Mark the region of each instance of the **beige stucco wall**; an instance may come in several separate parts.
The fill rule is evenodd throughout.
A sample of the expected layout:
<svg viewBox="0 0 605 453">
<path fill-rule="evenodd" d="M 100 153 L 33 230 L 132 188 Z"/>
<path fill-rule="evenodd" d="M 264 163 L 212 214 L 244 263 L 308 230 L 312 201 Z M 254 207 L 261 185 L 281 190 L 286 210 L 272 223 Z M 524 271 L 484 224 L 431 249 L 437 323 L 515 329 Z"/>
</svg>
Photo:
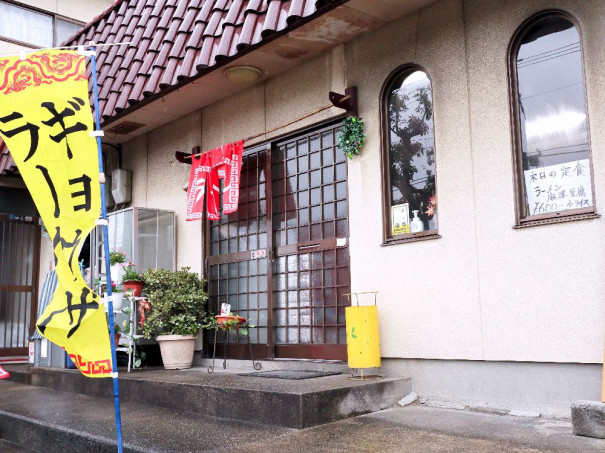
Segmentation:
<svg viewBox="0 0 605 453">
<path fill-rule="evenodd" d="M 601 252 L 604 228 L 602 219 L 514 230 L 513 175 L 509 119 L 506 58 L 509 41 L 517 27 L 533 13 L 552 6 L 569 10 L 580 22 L 585 54 L 589 113 L 591 124 L 597 212 L 604 201 L 603 179 L 603 93 L 596 88 L 603 85 L 602 63 L 604 9 L 597 2 L 545 1 L 471 1 L 445 0 L 347 45 L 348 84 L 359 86 L 361 112 L 368 126 L 368 142 L 362 158 L 351 162 L 349 183 L 350 197 L 352 274 L 353 291 L 381 290 L 381 324 L 383 355 L 388 357 L 439 358 L 560 362 L 600 362 L 602 357 L 605 311 L 602 296 L 605 289 L 600 275 L 605 265 Z M 401 64 L 413 62 L 424 66 L 432 79 L 441 240 L 381 247 L 381 206 L 377 109 L 381 85 L 389 72 Z"/>
<path fill-rule="evenodd" d="M 177 211 L 178 264 L 201 268 L 201 236 L 198 223 L 184 223 L 185 194 L 170 161 L 174 150 L 187 150 L 198 144 L 205 150 L 271 128 L 326 105 L 328 90 L 343 91 L 346 86 L 358 86 L 360 113 L 366 123 L 367 143 L 361 155 L 349 162 L 349 198 L 352 291 L 378 291 L 382 353 L 384 357 L 478 360 L 598 363 L 602 360 L 605 319 L 603 271 L 604 219 L 596 219 L 514 230 L 513 174 L 509 119 L 506 56 L 509 41 L 516 28 L 533 13 L 552 6 L 567 10 L 579 20 L 583 39 L 596 191 L 597 212 L 605 201 L 605 132 L 605 95 L 602 76 L 605 12 L 600 1 L 515 0 L 444 0 L 360 37 L 294 69 L 132 141 L 124 145 L 124 167 L 134 169 L 134 205 L 168 208 Z M 378 108 L 382 84 L 393 70 L 404 63 L 419 63 L 428 71 L 433 87 L 440 239 L 382 247 L 382 207 Z M 331 109 L 290 128 L 322 121 L 341 112 Z"/>
<path fill-rule="evenodd" d="M 201 222 L 186 222 L 184 214 L 186 187 L 188 180 L 188 167 L 175 161 L 174 156 L 175 151 L 190 151 L 192 147 L 199 146 L 201 138 L 201 111 L 196 111 L 123 145 L 123 156 L 122 167 L 133 171 L 132 192 L 132 206 L 145 207 L 175 211 L 177 244 L 176 251 L 177 267 L 188 266 L 192 271 L 201 273 L 202 267 Z"/>
<path fill-rule="evenodd" d="M 472 120 L 474 167 L 480 274 L 485 358 L 493 360 L 503 359 L 584 362 L 602 362 L 605 327 L 604 281 L 601 277 L 605 264 L 601 251 L 605 245 L 603 219 L 516 230 L 510 228 L 514 215 L 511 154 L 506 90 L 507 80 L 503 64 L 507 43 L 518 24 L 537 10 L 555 6 L 570 12 L 579 20 L 584 49 L 588 110 L 590 119 L 596 207 L 598 212 L 602 211 L 605 201 L 605 134 L 603 105 L 605 101 L 603 63 L 605 10 L 601 1 L 533 1 L 515 2 L 516 8 L 511 7 L 511 2 L 492 2 L 472 1 L 467 8 L 470 102 Z"/>
</svg>

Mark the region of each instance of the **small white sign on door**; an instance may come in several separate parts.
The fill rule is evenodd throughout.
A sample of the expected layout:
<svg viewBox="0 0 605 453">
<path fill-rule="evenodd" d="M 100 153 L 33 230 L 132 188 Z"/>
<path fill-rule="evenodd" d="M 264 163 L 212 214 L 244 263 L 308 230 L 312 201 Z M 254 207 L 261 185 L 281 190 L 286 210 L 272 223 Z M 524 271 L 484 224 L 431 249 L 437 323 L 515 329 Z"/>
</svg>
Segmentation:
<svg viewBox="0 0 605 453">
<path fill-rule="evenodd" d="M 268 255 L 267 254 L 266 249 L 259 249 L 261 250 L 257 250 L 251 251 L 251 259 L 264 258 Z"/>
<path fill-rule="evenodd" d="M 32 341 L 30 341 L 29 344 L 29 363 L 34 363 L 35 347 L 35 343 Z"/>
</svg>

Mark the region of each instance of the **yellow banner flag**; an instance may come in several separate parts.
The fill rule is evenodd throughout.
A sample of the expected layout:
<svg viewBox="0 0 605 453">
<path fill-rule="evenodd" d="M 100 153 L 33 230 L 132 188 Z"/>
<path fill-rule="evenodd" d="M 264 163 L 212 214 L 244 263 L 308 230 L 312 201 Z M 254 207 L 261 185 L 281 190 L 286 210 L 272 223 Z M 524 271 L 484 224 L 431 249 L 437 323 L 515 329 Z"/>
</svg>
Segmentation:
<svg viewBox="0 0 605 453">
<path fill-rule="evenodd" d="M 31 53 L 23 61 L 18 57 L 0 58 L 0 132 L 30 192 L 53 243 L 58 284 L 50 304 L 37 322 L 37 328 L 44 337 L 64 348 L 83 374 L 90 377 L 109 377 L 112 369 L 108 327 L 103 305 L 96 294 L 86 285 L 79 268 L 78 257 L 84 241 L 100 216 L 100 193 L 98 155 L 96 141 L 89 133 L 93 128 L 93 120 L 88 98 L 88 86 L 85 57 L 74 51 L 48 50 Z"/>
</svg>

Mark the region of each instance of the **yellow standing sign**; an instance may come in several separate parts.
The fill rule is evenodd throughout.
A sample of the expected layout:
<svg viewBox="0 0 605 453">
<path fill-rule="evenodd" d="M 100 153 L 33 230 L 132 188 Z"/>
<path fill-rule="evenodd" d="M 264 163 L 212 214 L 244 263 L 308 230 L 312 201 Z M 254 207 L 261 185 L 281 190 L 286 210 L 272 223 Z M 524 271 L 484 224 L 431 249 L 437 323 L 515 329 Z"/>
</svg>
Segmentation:
<svg viewBox="0 0 605 453">
<path fill-rule="evenodd" d="M 353 369 L 374 368 L 380 368 L 381 364 L 381 359 L 379 337 L 378 316 L 377 305 L 370 306 L 350 306 L 345 308 L 347 343 L 348 366 Z"/>
<path fill-rule="evenodd" d="M 109 377 L 112 369 L 108 327 L 103 306 L 98 297 L 86 284 L 79 269 L 78 257 L 83 243 L 100 214 L 100 196 L 99 169 L 96 140 L 89 135 L 93 128 L 93 119 L 89 102 L 85 57 L 74 51 L 48 50 L 29 54 L 24 60 L 17 57 L 0 58 L 0 132 L 30 192 L 53 243 L 58 284 L 50 304 L 37 322 L 37 328 L 43 336 L 65 349 L 83 374 L 90 377 Z"/>
</svg>

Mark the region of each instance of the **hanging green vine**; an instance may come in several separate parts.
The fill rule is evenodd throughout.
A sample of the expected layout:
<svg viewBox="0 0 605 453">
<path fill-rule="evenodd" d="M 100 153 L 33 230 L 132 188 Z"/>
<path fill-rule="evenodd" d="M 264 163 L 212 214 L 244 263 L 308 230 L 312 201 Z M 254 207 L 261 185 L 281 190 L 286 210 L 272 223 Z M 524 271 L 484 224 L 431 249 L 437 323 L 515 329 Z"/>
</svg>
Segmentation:
<svg viewBox="0 0 605 453">
<path fill-rule="evenodd" d="M 361 119 L 354 116 L 345 118 L 343 124 L 338 145 L 345 155 L 350 159 L 352 159 L 354 155 L 358 155 L 364 144 L 366 136 L 363 131 L 364 127 L 364 123 Z"/>
</svg>

